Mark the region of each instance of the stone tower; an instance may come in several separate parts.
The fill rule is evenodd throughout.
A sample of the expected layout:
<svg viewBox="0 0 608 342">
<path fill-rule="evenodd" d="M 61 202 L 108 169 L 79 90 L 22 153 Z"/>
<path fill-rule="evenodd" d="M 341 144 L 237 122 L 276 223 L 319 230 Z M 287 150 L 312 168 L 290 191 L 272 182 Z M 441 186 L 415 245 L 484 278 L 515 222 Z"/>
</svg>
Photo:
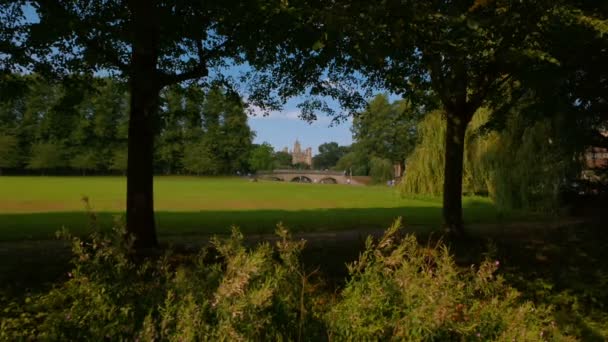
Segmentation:
<svg viewBox="0 0 608 342">
<path fill-rule="evenodd" d="M 296 164 L 301 163 L 305 164 L 309 166 L 312 166 L 312 148 L 308 147 L 303 152 L 300 143 L 297 139 L 294 144 L 294 147 L 291 153 L 292 157 L 292 164 Z"/>
</svg>

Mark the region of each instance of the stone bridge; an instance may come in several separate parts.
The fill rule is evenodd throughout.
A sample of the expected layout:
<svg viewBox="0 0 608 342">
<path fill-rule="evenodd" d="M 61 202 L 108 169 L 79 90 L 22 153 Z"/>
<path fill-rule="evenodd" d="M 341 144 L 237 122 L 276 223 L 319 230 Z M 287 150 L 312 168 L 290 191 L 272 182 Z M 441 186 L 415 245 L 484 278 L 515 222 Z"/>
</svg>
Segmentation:
<svg viewBox="0 0 608 342">
<path fill-rule="evenodd" d="M 369 183 L 369 177 L 345 175 L 343 172 L 329 171 L 303 170 L 295 170 L 290 169 L 286 170 L 261 171 L 256 174 L 259 179 L 281 181 L 328 184 L 343 184 L 364 185 Z"/>
</svg>

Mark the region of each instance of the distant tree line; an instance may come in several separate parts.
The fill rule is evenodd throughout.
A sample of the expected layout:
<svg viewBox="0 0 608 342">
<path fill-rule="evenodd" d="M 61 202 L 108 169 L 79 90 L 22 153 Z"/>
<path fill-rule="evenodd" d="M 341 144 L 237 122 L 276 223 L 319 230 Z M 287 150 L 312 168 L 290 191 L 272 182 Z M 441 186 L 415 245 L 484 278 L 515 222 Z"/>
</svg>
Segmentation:
<svg viewBox="0 0 608 342">
<path fill-rule="evenodd" d="M 371 100 L 365 110 L 361 111 L 354 117 L 352 130 L 354 143 L 348 146 L 342 146 L 335 142 L 328 142 L 321 144 L 318 148 L 318 152 L 312 159 L 312 168 L 319 170 L 327 170 L 342 171 L 355 176 L 371 176 L 374 182 L 379 183 L 396 178 L 394 166 L 401 165 L 403 170 L 406 159 L 414 149 L 417 141 L 417 126 L 421 116 L 420 110 L 405 100 L 390 101 L 387 94 L 379 94 Z M 307 168 L 307 165 L 292 165 L 290 154 L 283 152 L 274 152 L 274 161 L 271 160 L 272 148 L 268 145 L 265 153 L 261 150 L 256 153 L 260 155 L 267 155 L 264 167 L 285 168 Z"/>
<path fill-rule="evenodd" d="M 399 100 L 391 102 L 386 94 L 379 94 L 371 100 L 366 108 L 354 117 L 352 130 L 354 142 L 351 146 L 340 146 L 334 142 L 326 143 L 319 146 L 319 154 L 313 158 L 313 166 L 318 169 L 330 169 L 343 171 L 356 176 L 371 176 L 375 182 L 384 182 L 396 177 L 394 166 L 400 164 L 403 171 L 405 161 L 416 145 L 417 139 L 417 124 L 420 119 L 420 111 L 407 100 Z"/>
<path fill-rule="evenodd" d="M 43 81 L 34 76 L 27 76 L 27 91 L 0 103 L 0 170 L 5 173 L 21 174 L 26 173 L 51 174 L 88 174 L 125 173 L 127 168 L 127 145 L 129 96 L 125 85 L 108 78 L 94 78 L 89 86 L 84 89 L 73 89 L 63 84 L 56 84 Z M 206 92 L 197 87 L 183 87 L 173 86 L 162 91 L 159 115 L 155 121 L 154 166 L 156 174 L 187 174 L 208 175 L 229 174 L 248 171 L 254 135 L 247 123 L 246 111 L 240 98 L 220 88 L 213 88 Z"/>
</svg>

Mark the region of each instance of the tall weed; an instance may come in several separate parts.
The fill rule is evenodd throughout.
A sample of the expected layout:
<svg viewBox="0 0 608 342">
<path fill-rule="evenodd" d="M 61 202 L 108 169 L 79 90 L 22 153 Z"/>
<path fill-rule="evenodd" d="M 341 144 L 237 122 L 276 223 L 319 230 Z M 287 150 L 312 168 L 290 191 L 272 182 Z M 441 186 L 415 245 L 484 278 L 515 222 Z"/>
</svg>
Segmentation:
<svg viewBox="0 0 608 342">
<path fill-rule="evenodd" d="M 498 263 L 492 260 L 464 269 L 456 266 L 446 246 L 442 244 L 422 246 L 410 235 L 403 236 L 400 221 L 395 222 L 378 242 L 368 238 L 365 249 L 357 261 L 349 265 L 349 279 L 344 288 L 335 293 L 326 289 L 318 273 L 307 273 L 299 260 L 305 241 L 294 241 L 282 225 L 278 224 L 276 244 L 262 243 L 254 248 L 245 248 L 242 234 L 234 227 L 229 238 L 214 238 L 210 246 L 193 255 L 176 254 L 170 251 L 141 260 L 133 251 L 131 238 L 127 237 L 122 224 L 118 221 L 113 233 L 102 233 L 94 228 L 87 238 L 74 237 L 65 232 L 59 235 L 72 242 L 73 268 L 65 281 L 46 293 L 6 304 L 0 325 L 0 340 L 62 340 L 214 341 L 285 340 L 399 340 L 422 341 L 470 340 L 527 341 L 563 339 L 552 324 L 550 308 L 534 306 L 519 299 L 518 294 L 497 275 Z"/>
</svg>

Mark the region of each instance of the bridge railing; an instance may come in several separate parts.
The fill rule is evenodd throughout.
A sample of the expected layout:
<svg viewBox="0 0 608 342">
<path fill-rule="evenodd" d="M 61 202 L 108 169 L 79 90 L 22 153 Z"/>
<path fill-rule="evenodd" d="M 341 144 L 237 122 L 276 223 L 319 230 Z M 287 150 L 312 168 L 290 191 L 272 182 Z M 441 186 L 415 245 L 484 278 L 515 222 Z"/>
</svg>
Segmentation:
<svg viewBox="0 0 608 342">
<path fill-rule="evenodd" d="M 311 174 L 326 175 L 339 176 L 343 176 L 344 174 L 343 172 L 335 171 L 310 170 L 305 170 L 283 169 L 275 169 L 277 170 L 269 171 L 259 171 L 258 170 L 257 175 L 264 175 L 287 174 Z"/>
</svg>

